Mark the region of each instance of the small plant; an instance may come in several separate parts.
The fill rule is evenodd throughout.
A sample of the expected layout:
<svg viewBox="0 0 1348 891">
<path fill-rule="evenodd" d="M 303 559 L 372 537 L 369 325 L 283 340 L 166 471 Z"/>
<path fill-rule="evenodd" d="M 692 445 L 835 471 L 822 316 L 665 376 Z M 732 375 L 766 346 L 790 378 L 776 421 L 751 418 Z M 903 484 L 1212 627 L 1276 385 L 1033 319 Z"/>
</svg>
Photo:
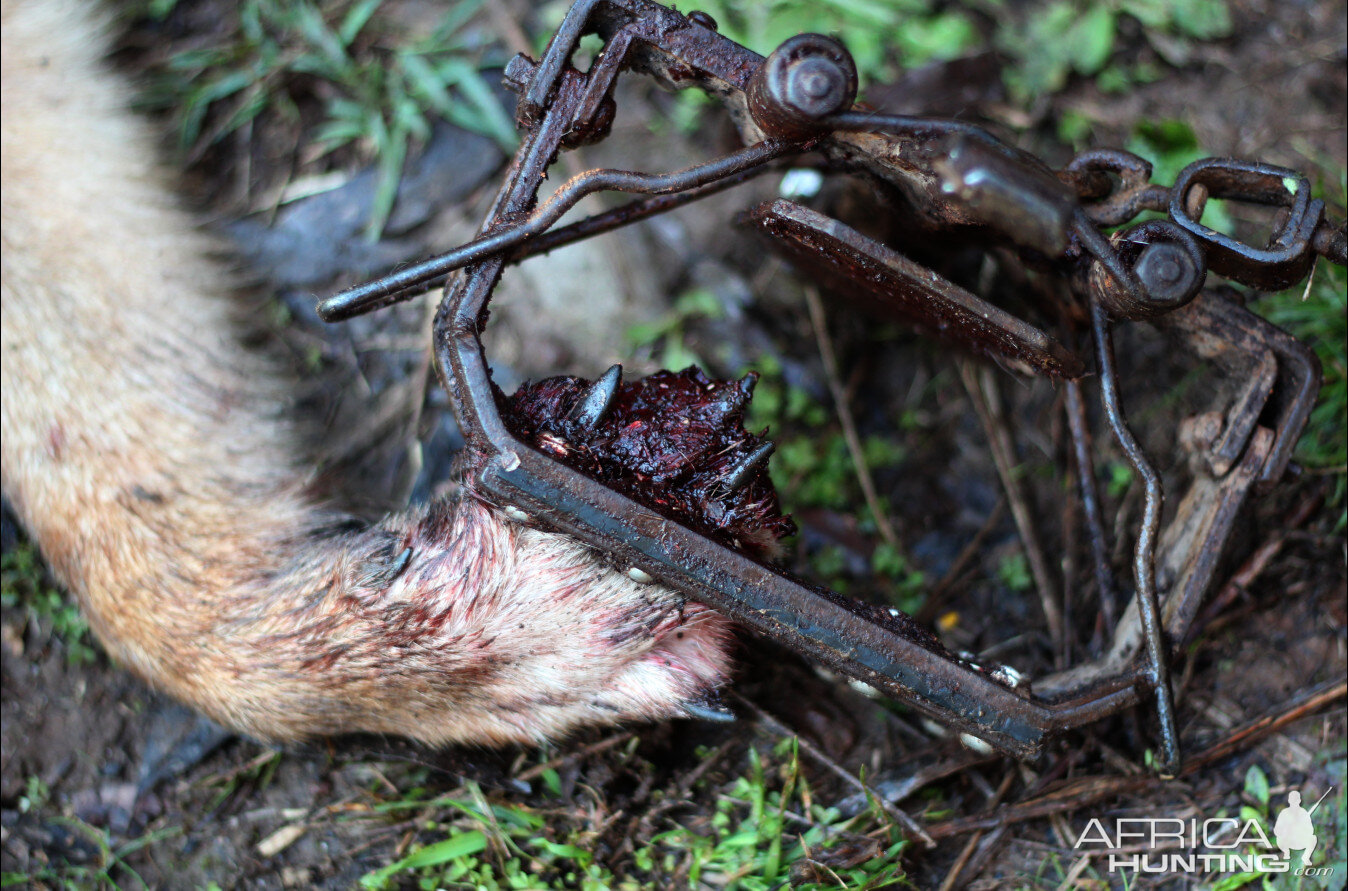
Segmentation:
<svg viewBox="0 0 1348 891">
<path fill-rule="evenodd" d="M 862 85 L 893 79 L 898 72 L 895 63 L 914 68 L 934 59 L 956 59 L 979 41 L 977 31 L 965 12 L 936 9 L 937 4 L 923 0 L 901 0 L 897 2 L 875 2 L 871 0 L 826 0 L 817 3 L 804 0 L 705 0 L 697 6 L 717 19 L 719 30 L 732 39 L 764 55 L 788 38 L 800 33 L 821 33 L 836 36 L 846 44 L 856 63 Z"/>
<path fill-rule="evenodd" d="M 1099 78 L 1102 88 L 1117 91 L 1132 81 L 1156 79 L 1156 72 L 1140 65 L 1129 70 L 1112 64 L 1121 16 L 1135 18 L 1156 54 L 1173 66 L 1186 63 L 1193 42 L 1221 39 L 1231 33 L 1232 25 L 1227 4 L 1219 0 L 1148 0 L 1140 3 L 1117 0 L 1090 0 L 1084 3 L 1055 0 L 1046 3 L 1017 7 L 989 4 L 989 11 L 998 24 L 997 46 L 1014 62 L 1004 69 L 1004 80 L 1014 99 L 1023 104 L 1063 88 L 1072 74 Z"/>
<path fill-rule="evenodd" d="M 925 602 L 928 587 L 926 573 L 912 566 L 906 555 L 898 548 L 887 543 L 880 543 L 876 548 L 872 556 L 872 567 L 875 573 L 890 583 L 890 601 L 903 611 L 911 614 L 917 611 Z"/>
<path fill-rule="evenodd" d="M 393 802 L 376 809 L 388 815 L 411 808 L 440 816 L 425 823 L 428 832 L 445 836 L 413 849 L 407 855 L 362 877 L 360 887 L 370 890 L 404 886 L 398 878 L 418 876 L 420 888 L 469 887 L 486 891 L 517 888 L 575 888 L 592 889 L 636 887 L 615 882 L 612 871 L 597 864 L 583 829 L 567 835 L 568 823 L 564 819 L 549 820 L 546 811 L 522 805 L 489 803 L 475 783 L 468 783 L 469 796 Z"/>
<path fill-rule="evenodd" d="M 35 775 L 28 777 L 25 783 L 24 793 L 18 798 L 18 812 L 25 814 L 40 811 L 49 801 L 51 794 L 50 787 L 39 777 Z"/>
<path fill-rule="evenodd" d="M 0 872 L 0 887 L 60 888 L 65 889 L 139 888 L 146 889 L 150 886 L 125 862 L 133 853 L 184 832 L 181 827 L 153 831 L 119 845 L 115 844 L 110 833 L 75 818 L 58 816 L 48 819 L 48 826 L 65 837 L 67 844 L 86 853 L 81 863 L 70 863 L 58 858 L 32 873 Z"/>
<path fill-rule="evenodd" d="M 1029 569 L 1028 560 L 1022 552 L 1018 551 L 1000 560 L 997 570 L 998 579 L 1011 591 L 1019 593 L 1030 590 L 1033 585 L 1033 579 Z"/>
<path fill-rule="evenodd" d="M 148 94 L 147 103 L 174 113 L 181 148 L 192 156 L 268 113 L 295 124 L 306 119 L 304 104 L 322 104 L 322 122 L 305 133 L 301 157 L 316 158 L 346 146 L 356 146 L 362 155 L 377 160 L 379 178 L 367 235 L 377 239 L 391 210 L 404 163 L 413 144 L 428 138 L 435 116 L 489 136 L 511 151 L 515 143 L 514 127 L 478 70 L 493 58 L 485 47 L 473 45 L 464 26 L 478 12 L 483 0 L 462 0 L 449 6 L 432 34 L 412 37 L 379 22 L 376 15 L 384 0 L 246 0 L 237 6 L 223 6 L 232 13 L 214 44 L 173 55 Z M 152 3 L 147 13 L 163 18 L 178 4 L 177 0 Z"/>
<path fill-rule="evenodd" d="M 203 781 L 203 785 L 218 787 L 206 809 L 208 813 L 214 812 L 228 800 L 243 790 L 259 791 L 267 788 L 271 783 L 283 759 L 283 754 L 280 750 L 266 749 L 240 767 L 217 777 L 210 777 Z"/>
<path fill-rule="evenodd" d="M 395 887 L 502 889 L 613 889 L 621 891 L 668 886 L 675 875 L 682 886 L 769 889 L 790 881 L 793 887 L 879 889 L 901 883 L 904 874 L 897 858 L 906 844 L 878 805 L 847 819 L 817 801 L 802 771 L 794 738 L 770 748 L 748 750 L 741 773 L 722 782 L 702 779 L 692 788 L 668 793 L 695 805 L 687 822 L 671 818 L 634 838 L 630 857 L 614 857 L 594 824 L 604 823 L 608 805 L 600 799 L 582 808 L 564 806 L 556 771 L 540 773 L 545 799 L 536 806 L 492 801 L 473 783 L 452 795 L 428 799 L 419 794 L 372 808 L 378 815 L 401 818 L 414 810 L 427 841 L 384 867 L 365 874 L 359 885 L 372 891 Z M 663 801 L 666 796 L 657 790 L 652 800 Z"/>
<path fill-rule="evenodd" d="M 669 866 L 683 860 L 688 869 L 689 884 L 767 891 L 789 883 L 795 887 L 839 887 L 873 889 L 897 886 L 905 877 L 897 858 L 907 843 L 876 807 L 848 820 L 841 820 L 837 811 L 813 802 L 809 786 L 800 770 L 795 739 L 789 739 L 771 751 L 778 768 L 770 773 L 757 749 L 748 750 L 749 770 L 721 793 L 708 825 L 695 830 L 681 825 L 654 838 L 652 847 L 664 848 Z M 833 847 L 860 838 L 874 839 L 877 856 L 854 865 L 821 865 Z M 862 836 L 868 823 L 872 828 Z"/>
<path fill-rule="evenodd" d="M 1127 463 L 1120 460 L 1108 461 L 1105 467 L 1107 477 L 1106 484 L 1106 492 L 1111 499 L 1118 499 L 1123 497 L 1128 491 L 1134 480 L 1134 469 Z"/>
<path fill-rule="evenodd" d="M 1342 508 L 1348 488 L 1348 270 L 1322 261 L 1316 268 L 1308 289 L 1304 286 L 1260 299 L 1255 308 L 1271 321 L 1285 328 L 1314 348 L 1322 366 L 1323 381 L 1318 400 L 1297 451 L 1297 460 L 1318 472 L 1332 475 L 1336 481 L 1331 503 Z M 1339 529 L 1348 524 L 1348 514 L 1340 514 Z"/>
<path fill-rule="evenodd" d="M 694 287 L 676 299 L 670 312 L 656 321 L 635 325 L 628 329 L 627 338 L 633 351 L 648 355 L 661 369 L 680 370 L 694 364 L 700 366 L 705 364 L 697 353 L 687 345 L 687 327 L 693 322 L 706 319 L 713 320 L 722 318 L 725 313 L 724 307 L 711 291 Z"/>
<path fill-rule="evenodd" d="M 34 547 L 26 541 L 0 556 L 0 602 L 6 608 L 20 608 L 25 610 L 29 624 L 37 628 L 40 636 L 44 635 L 58 642 L 64 649 L 67 663 L 72 666 L 88 665 L 97 660 L 97 652 L 93 645 L 88 625 L 77 606 L 48 582 L 43 565 Z"/>
</svg>

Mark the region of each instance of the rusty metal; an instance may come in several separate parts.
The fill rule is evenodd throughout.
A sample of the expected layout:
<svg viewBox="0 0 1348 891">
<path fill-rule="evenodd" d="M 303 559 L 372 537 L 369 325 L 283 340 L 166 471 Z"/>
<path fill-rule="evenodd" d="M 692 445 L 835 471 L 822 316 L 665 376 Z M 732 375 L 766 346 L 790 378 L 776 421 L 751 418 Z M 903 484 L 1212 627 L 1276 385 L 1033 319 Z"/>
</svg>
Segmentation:
<svg viewBox="0 0 1348 891">
<path fill-rule="evenodd" d="M 1099 260 L 1091 266 L 1091 288 L 1112 317 L 1133 320 L 1155 318 L 1174 311 L 1185 305 L 1197 295 L 1205 280 L 1206 268 L 1204 254 L 1197 241 L 1185 230 L 1170 221 L 1151 220 L 1118 232 L 1110 238 L 1111 245 L 1119 258 L 1136 276 L 1139 288 L 1135 290 L 1122 283 Z"/>
<path fill-rule="evenodd" d="M 1161 212 L 1169 209 L 1170 189 L 1150 183 L 1152 164 L 1141 157 L 1121 150 L 1096 149 L 1080 153 L 1058 173 L 1059 177 L 1075 189 L 1083 207 L 1094 222 L 1101 226 L 1118 226 L 1130 221 L 1146 210 Z"/>
<path fill-rule="evenodd" d="M 1193 162 L 1179 174 L 1171 190 L 1170 217 L 1204 244 L 1212 270 L 1223 276 L 1257 288 L 1279 291 L 1305 278 L 1316 256 L 1311 241 L 1323 218 L 1324 202 L 1313 198 L 1307 177 L 1287 168 L 1227 158 L 1214 158 Z M 1270 235 L 1266 247 L 1258 248 L 1202 224 L 1204 204 L 1212 198 L 1285 209 L 1282 220 Z"/>
<path fill-rule="evenodd" d="M 773 239 L 776 247 L 827 283 L 860 289 L 882 308 L 904 314 L 924 331 L 986 355 L 995 355 L 1054 377 L 1073 379 L 1085 373 L 1084 363 L 1044 331 L 978 297 L 931 270 L 878 243 L 834 219 L 782 198 L 757 207 L 746 215 L 743 222 Z"/>
<path fill-rule="evenodd" d="M 766 140 L 709 162 L 666 174 L 649 174 L 607 169 L 596 169 L 577 175 L 560 187 L 556 193 L 523 220 L 501 226 L 447 253 L 419 263 L 372 283 L 352 288 L 322 302 L 317 311 L 325 321 L 341 321 L 406 299 L 424 291 L 425 283 L 471 264 L 508 251 L 545 232 L 583 198 L 601 191 L 612 191 L 657 195 L 683 192 L 712 184 L 762 166 L 768 162 L 800 150 L 798 145 Z"/>
<path fill-rule="evenodd" d="M 434 326 L 436 366 L 465 434 L 471 483 L 478 494 L 528 515 L 530 522 L 575 536 L 625 565 L 724 612 L 740 623 L 917 708 L 971 739 L 1019 757 L 1033 757 L 1048 737 L 1150 699 L 1157 703 L 1164 773 L 1178 770 L 1182 753 L 1168 675 L 1170 658 L 1201 604 L 1236 515 L 1250 493 L 1282 478 L 1320 381 L 1313 354 L 1284 332 L 1205 287 L 1208 271 L 1259 287 L 1282 287 L 1304 276 L 1317 255 L 1344 262 L 1344 228 L 1326 219 L 1303 176 L 1281 168 L 1224 159 L 1195 162 L 1169 187 L 1151 183 L 1151 165 L 1126 151 L 1087 151 L 1059 171 L 974 125 L 945 119 L 890 115 L 855 106 L 856 68 L 839 42 L 816 34 L 792 38 L 765 59 L 719 34 L 710 15 L 678 12 L 647 0 L 581 0 L 572 7 L 540 60 L 517 57 L 507 69 L 507 85 L 517 93 L 521 146 L 477 238 L 433 259 L 324 301 L 319 312 L 331 321 L 375 309 L 449 280 Z M 744 218 L 803 268 L 910 318 L 921 328 L 1029 371 L 1067 380 L 1069 417 L 1100 598 L 1112 617 L 1112 578 L 1104 523 L 1094 486 L 1082 389 L 1093 361 L 1107 423 L 1145 485 L 1144 509 L 1133 558 L 1134 593 L 1100 659 L 1027 683 L 954 654 L 911 617 L 820 590 L 698 533 L 517 441 L 504 422 L 480 337 L 494 287 L 508 263 L 655 214 L 741 182 L 807 151 L 828 169 L 860 176 L 903 198 L 922 227 L 964 242 L 986 244 L 1063 285 L 1064 298 L 1045 293 L 1059 320 L 1083 322 L 1094 349 L 1079 354 L 1030 322 L 833 219 L 785 200 L 762 205 Z M 537 192 L 559 151 L 605 137 L 615 116 L 614 83 L 626 71 L 644 74 L 672 89 L 701 89 L 724 102 L 747 148 L 669 175 L 593 169 L 572 179 L 540 206 Z M 1112 327 L 1135 319 L 1155 324 L 1219 374 L 1216 409 L 1191 420 L 1180 439 L 1195 476 L 1171 523 L 1161 528 L 1162 484 L 1127 423 L 1113 358 Z M 1202 210 L 1209 196 L 1269 207 L 1280 213 L 1266 247 L 1254 247 L 1202 224 Z M 603 189 L 655 195 L 559 229 L 551 228 L 579 198 Z M 599 423 L 620 373 L 613 368 L 582 399 L 578 419 Z M 604 46 L 586 73 L 570 65 L 579 40 L 597 33 Z M 1100 228 L 1126 225 L 1147 209 L 1169 215 L 1107 237 Z M 745 478 L 771 454 L 765 445 L 742 459 Z"/>
<path fill-rule="evenodd" d="M 780 138 L 800 138 L 828 132 L 831 128 L 827 120 L 830 116 L 849 110 L 855 101 L 858 87 L 857 69 L 847 50 L 836 39 L 816 34 L 802 34 L 788 40 L 771 53 L 750 80 L 747 91 L 748 109 L 755 123 L 765 132 Z"/>
<path fill-rule="evenodd" d="M 1134 553 L 1134 575 L 1137 606 L 1146 642 L 1148 679 L 1156 696 L 1158 717 L 1161 725 L 1162 754 L 1160 763 L 1163 774 L 1174 777 L 1180 768 L 1179 742 L 1169 675 L 1169 659 L 1161 621 L 1155 575 L 1155 552 L 1160 526 L 1163 492 L 1159 475 L 1129 429 L 1119 397 L 1110 319 L 1103 300 L 1097 297 L 1091 301 L 1091 319 L 1103 405 L 1110 425 L 1129 462 L 1144 484 L 1143 516 Z"/>
</svg>

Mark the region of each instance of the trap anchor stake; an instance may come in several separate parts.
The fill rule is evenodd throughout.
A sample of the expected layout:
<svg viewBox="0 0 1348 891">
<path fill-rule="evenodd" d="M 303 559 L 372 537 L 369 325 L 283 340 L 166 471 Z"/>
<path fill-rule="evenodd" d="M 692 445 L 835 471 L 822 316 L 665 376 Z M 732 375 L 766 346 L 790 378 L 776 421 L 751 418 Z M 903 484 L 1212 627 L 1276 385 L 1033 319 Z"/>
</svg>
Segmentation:
<svg viewBox="0 0 1348 891">
<path fill-rule="evenodd" d="M 1282 168 L 1220 158 L 1194 162 L 1170 188 L 1150 182 L 1151 164 L 1124 151 L 1085 151 L 1059 171 L 978 127 L 956 120 L 881 114 L 855 105 L 856 67 L 840 42 L 817 34 L 792 37 L 765 59 L 719 34 L 710 15 L 679 12 L 647 0 L 578 0 L 538 62 L 518 55 L 506 69 L 506 85 L 519 94 L 520 147 L 477 239 L 437 257 L 328 299 L 318 306 L 323 319 L 337 321 L 424 293 L 458 269 L 441 302 L 433 325 L 437 368 L 465 434 L 474 486 L 512 514 L 582 539 L 643 580 L 659 581 L 720 610 L 738 622 L 928 714 L 969 740 L 1021 758 L 1034 757 L 1049 737 L 1153 698 L 1161 724 L 1161 772 L 1175 775 L 1181 756 L 1167 663 L 1202 602 L 1237 513 L 1253 486 L 1280 480 L 1318 390 L 1319 368 L 1306 345 L 1203 285 L 1209 270 L 1255 287 L 1284 287 L 1306 275 L 1317 254 L 1344 264 L 1344 229 L 1326 220 L 1304 177 Z M 1080 385 L 1093 358 L 1108 424 L 1146 487 L 1133 561 L 1134 594 L 1103 657 L 1030 682 L 952 654 L 911 617 L 811 587 L 561 463 L 514 436 L 503 419 L 480 336 L 494 287 L 507 263 L 657 214 L 750 179 L 808 151 L 826 168 L 857 175 L 901 196 L 927 229 L 944 230 L 954 242 L 973 234 L 1062 281 L 1069 296 L 1042 295 L 1062 319 L 1084 319 L 1093 350 L 1079 353 L 1047 332 L 829 217 L 788 201 L 769 202 L 743 218 L 806 271 L 972 350 L 1067 383 L 1069 419 L 1101 594 L 1113 585 L 1090 459 Z M 1171 525 L 1161 529 L 1162 484 L 1128 426 L 1118 394 L 1111 327 L 1130 320 L 1146 320 L 1224 373 L 1216 404 L 1220 433 L 1184 442 L 1198 469 Z M 672 89 L 700 88 L 724 102 L 747 147 L 671 174 L 590 169 L 538 206 L 538 189 L 559 151 L 606 137 L 615 113 L 613 83 L 629 69 Z M 1284 209 L 1269 247 L 1253 247 L 1198 223 L 1206 196 Z M 581 197 L 604 190 L 653 195 L 556 230 L 553 226 Z M 599 424 L 618 384 L 616 365 L 580 401 L 571 420 Z M 761 468 L 772 448 L 764 443 L 747 454 L 722 482 L 728 492 Z M 604 43 L 587 73 L 570 64 L 578 42 L 593 33 Z M 1146 209 L 1170 215 L 1105 237 L 1100 228 L 1125 225 Z"/>
</svg>

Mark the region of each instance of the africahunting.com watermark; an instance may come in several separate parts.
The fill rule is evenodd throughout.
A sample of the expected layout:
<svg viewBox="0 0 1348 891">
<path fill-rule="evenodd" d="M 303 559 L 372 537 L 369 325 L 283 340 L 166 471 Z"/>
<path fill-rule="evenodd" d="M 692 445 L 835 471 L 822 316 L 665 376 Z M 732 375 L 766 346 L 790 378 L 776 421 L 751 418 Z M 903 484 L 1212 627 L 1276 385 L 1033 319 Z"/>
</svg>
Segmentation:
<svg viewBox="0 0 1348 891">
<path fill-rule="evenodd" d="M 1284 873 L 1300 876 L 1329 876 L 1333 866 L 1311 866 L 1311 858 L 1319 842 L 1312 817 L 1332 788 L 1308 808 L 1303 807 L 1301 793 L 1292 790 L 1269 831 L 1263 820 L 1255 816 L 1195 818 L 1137 817 L 1091 818 L 1076 840 L 1073 848 L 1082 853 L 1098 852 L 1110 872 L 1130 871 L 1138 874 Z"/>
</svg>

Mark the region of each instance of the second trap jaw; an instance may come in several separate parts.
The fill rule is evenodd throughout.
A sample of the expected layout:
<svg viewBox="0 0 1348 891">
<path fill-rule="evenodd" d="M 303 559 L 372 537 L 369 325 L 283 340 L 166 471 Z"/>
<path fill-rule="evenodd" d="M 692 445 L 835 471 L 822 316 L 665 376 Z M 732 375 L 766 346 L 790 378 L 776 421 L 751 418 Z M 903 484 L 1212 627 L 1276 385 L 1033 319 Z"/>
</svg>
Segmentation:
<svg viewBox="0 0 1348 891">
<path fill-rule="evenodd" d="M 968 744 L 1026 758 L 1037 756 L 1048 737 L 1153 698 L 1161 721 L 1161 772 L 1177 773 L 1180 757 L 1167 660 L 1194 620 L 1238 511 L 1254 484 L 1280 479 L 1318 391 L 1319 368 L 1307 347 L 1252 313 L 1202 288 L 1208 269 L 1259 287 L 1283 287 L 1305 276 L 1318 253 L 1343 263 L 1344 233 L 1324 220 L 1323 203 L 1309 199 L 1309 184 L 1294 171 L 1220 158 L 1195 163 L 1170 188 L 1149 184 L 1150 164 L 1124 152 L 1086 152 L 1058 172 L 976 127 L 953 120 L 884 115 L 855 107 L 856 69 L 842 44 L 817 34 L 791 38 L 766 59 L 719 34 L 705 13 L 683 14 L 647 0 L 581 0 L 573 6 L 539 62 L 518 55 L 506 70 L 507 85 L 521 95 L 516 115 L 524 137 L 477 239 L 446 253 L 321 303 L 320 315 L 332 322 L 419 294 L 449 279 L 434 322 L 436 366 L 464 433 L 473 487 L 514 516 L 579 538 L 640 578 L 658 581 L 819 662 L 910 705 L 957 731 Z M 558 462 L 514 437 L 503 420 L 480 337 L 494 288 L 507 264 L 675 207 L 738 183 L 809 151 L 831 169 L 857 174 L 900 192 L 929 228 L 983 236 L 1056 273 L 1073 297 L 1065 315 L 1085 319 L 1109 424 L 1147 489 L 1134 557 L 1135 594 L 1103 658 L 1029 683 L 950 653 L 908 617 L 817 588 L 702 535 Z M 804 268 L 857 290 L 972 350 L 1004 358 L 1025 370 L 1065 381 L 1077 405 L 1089 360 L 1038 328 L 835 220 L 780 200 L 756 209 L 745 219 Z M 1149 319 L 1227 374 L 1207 418 L 1215 433 L 1186 439 L 1196 479 L 1169 527 L 1160 530 L 1161 482 L 1131 434 L 1119 402 L 1111 330 L 1117 320 Z M 623 70 L 643 72 L 671 89 L 699 88 L 725 102 L 747 148 L 684 170 L 662 175 L 596 169 L 576 176 L 540 205 L 538 191 L 559 151 L 605 138 L 615 115 L 613 85 Z M 1268 248 L 1253 248 L 1197 224 L 1208 195 L 1283 209 Z M 552 227 L 581 197 L 604 189 L 653 195 L 559 229 Z M 582 36 L 596 33 L 604 44 L 586 73 L 570 65 Z M 1121 225 L 1145 209 L 1169 211 L 1170 220 L 1141 224 L 1107 239 L 1098 227 Z M 1088 509 L 1094 500 L 1092 472 L 1086 465 L 1079 472 Z M 1087 455 L 1084 423 L 1071 425 L 1078 456 Z M 1105 544 L 1099 519 L 1089 526 L 1095 544 Z"/>
</svg>

